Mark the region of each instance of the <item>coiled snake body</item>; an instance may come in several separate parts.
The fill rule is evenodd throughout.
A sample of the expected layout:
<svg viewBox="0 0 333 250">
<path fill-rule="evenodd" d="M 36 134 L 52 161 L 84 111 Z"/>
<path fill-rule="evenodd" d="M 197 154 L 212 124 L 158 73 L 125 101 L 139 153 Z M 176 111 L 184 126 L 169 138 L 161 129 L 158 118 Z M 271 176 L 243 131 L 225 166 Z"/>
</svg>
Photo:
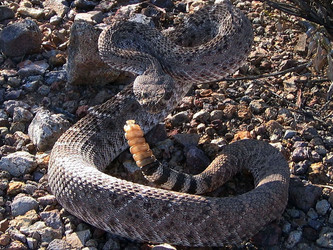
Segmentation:
<svg viewBox="0 0 333 250">
<path fill-rule="evenodd" d="M 193 195 L 150 187 L 126 181 L 107 175 L 102 172 L 118 154 L 128 147 L 124 138 L 123 127 L 126 121 L 134 118 L 146 133 L 167 116 L 188 91 L 194 83 L 216 80 L 231 72 L 241 65 L 250 49 L 252 34 L 250 22 L 240 11 L 227 2 L 206 7 L 187 19 L 188 28 L 180 27 L 173 32 L 174 36 L 166 36 L 151 28 L 131 22 L 116 22 L 102 33 L 99 40 L 99 48 L 102 59 L 115 68 L 132 71 L 141 75 L 135 82 L 105 103 L 90 110 L 89 114 L 82 119 L 62 135 L 56 143 L 52 151 L 49 166 L 49 186 L 61 205 L 71 213 L 94 226 L 125 237 L 141 241 L 166 242 L 177 245 L 198 246 L 220 246 L 227 243 L 239 243 L 255 234 L 269 222 L 280 217 L 286 205 L 289 179 L 289 172 L 287 164 L 279 152 L 268 144 L 253 140 L 240 141 L 226 146 L 221 154 L 211 164 L 205 181 L 221 184 L 237 172 L 244 168 L 249 170 L 254 176 L 256 188 L 248 193 L 234 197 L 219 198 Z M 199 43 L 185 44 L 185 40 L 195 36 L 203 37 Z"/>
</svg>

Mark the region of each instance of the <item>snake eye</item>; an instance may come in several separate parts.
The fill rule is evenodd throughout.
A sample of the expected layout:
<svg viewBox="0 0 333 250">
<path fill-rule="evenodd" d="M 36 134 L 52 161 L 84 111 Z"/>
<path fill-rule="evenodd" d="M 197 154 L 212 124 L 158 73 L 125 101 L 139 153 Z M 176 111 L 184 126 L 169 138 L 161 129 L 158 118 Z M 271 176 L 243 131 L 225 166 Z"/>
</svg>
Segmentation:
<svg viewBox="0 0 333 250">
<path fill-rule="evenodd" d="M 124 128 L 125 133 L 125 137 L 128 141 L 128 143 L 130 147 L 130 151 L 138 167 L 142 167 L 147 165 L 155 161 L 156 160 L 148 144 L 143 136 L 144 134 L 141 128 L 137 123 L 136 125 L 134 120 L 127 120 L 125 125 Z"/>
</svg>

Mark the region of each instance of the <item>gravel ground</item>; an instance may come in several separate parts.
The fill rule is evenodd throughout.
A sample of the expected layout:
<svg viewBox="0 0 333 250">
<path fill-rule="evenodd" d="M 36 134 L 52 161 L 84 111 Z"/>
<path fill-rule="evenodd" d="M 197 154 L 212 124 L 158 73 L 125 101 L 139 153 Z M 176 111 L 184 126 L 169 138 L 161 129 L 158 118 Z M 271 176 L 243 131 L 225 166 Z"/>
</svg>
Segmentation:
<svg viewBox="0 0 333 250">
<path fill-rule="evenodd" d="M 115 13 L 165 29 L 180 23 L 186 12 L 192 12 L 208 1 L 165 1 L 153 0 L 145 2 L 123 0 L 106 2 L 83 0 L 68 1 L 54 0 L 18 0 L 14 1 L 2 1 L 0 8 L 0 44 L 2 52 L 0 58 L 0 249 L 176 249 L 169 245 L 141 244 L 117 237 L 87 224 L 67 212 L 59 205 L 47 186 L 47 168 L 49 154 L 56 139 L 72 124 L 86 114 L 88 107 L 102 103 L 123 88 L 133 77 L 127 74 L 107 69 L 101 70 L 94 76 L 87 73 L 104 67 L 98 58 L 83 59 L 84 53 L 80 46 L 80 35 L 90 29 L 89 37 L 99 36 L 96 30 L 112 20 Z M 214 83 L 196 85 L 176 109 L 165 119 L 165 125 L 160 125 L 149 135 L 156 157 L 173 167 L 192 173 L 200 172 L 215 156 L 224 145 L 241 138 L 254 138 L 267 141 L 279 148 L 289 162 L 291 178 L 289 203 L 281 219 L 272 223 L 243 245 L 239 249 L 333 249 L 333 200 L 332 183 L 333 149 L 332 102 L 330 98 L 330 84 L 325 75 L 325 60 L 318 58 L 310 67 L 312 45 L 300 20 L 269 8 L 258 1 L 233 1 L 252 21 L 255 34 L 254 44 L 247 63 L 230 78 Z M 110 173 L 135 181 L 144 182 L 142 175 L 133 162 L 128 152 L 124 152 L 114 163 Z M 251 177 L 245 173 L 237 176 L 211 195 L 235 195 L 253 188 Z M 326 54 L 316 46 L 323 58 Z M 227 250 L 238 248 L 226 245 Z M 80 21 L 80 25 L 72 26 Z"/>
</svg>

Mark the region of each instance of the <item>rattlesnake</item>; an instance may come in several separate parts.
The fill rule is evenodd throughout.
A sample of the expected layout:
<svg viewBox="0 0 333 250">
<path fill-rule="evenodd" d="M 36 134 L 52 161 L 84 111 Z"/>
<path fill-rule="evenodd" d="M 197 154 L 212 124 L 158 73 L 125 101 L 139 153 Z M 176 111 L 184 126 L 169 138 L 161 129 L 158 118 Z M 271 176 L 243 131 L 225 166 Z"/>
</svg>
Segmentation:
<svg viewBox="0 0 333 250">
<path fill-rule="evenodd" d="M 102 172 L 118 154 L 128 147 L 125 141 L 123 129 L 126 120 L 135 119 L 146 133 L 167 116 L 195 83 L 216 80 L 231 72 L 241 65 L 250 49 L 252 38 L 252 30 L 249 20 L 230 3 L 226 2 L 208 6 L 197 12 L 186 21 L 188 28 L 179 27 L 169 36 L 163 35 L 154 29 L 144 25 L 125 21 L 117 21 L 100 34 L 99 48 L 102 59 L 113 67 L 144 75 L 104 104 L 90 109 L 87 115 L 62 135 L 56 143 L 52 151 L 49 164 L 49 186 L 61 205 L 72 214 L 97 227 L 118 235 L 140 241 L 165 242 L 177 245 L 198 246 L 220 246 L 227 243 L 239 243 L 255 234 L 269 222 L 280 217 L 286 205 L 289 179 L 289 170 L 286 162 L 279 152 L 267 143 L 253 140 L 246 140 L 233 143 L 223 149 L 222 153 L 211 163 L 209 172 L 204 181 L 221 184 L 241 169 L 249 169 L 254 176 L 256 189 L 237 197 L 218 198 L 194 195 L 145 186 L 123 180 L 107 175 Z M 185 45 L 185 41 L 196 36 L 203 37 L 201 45 L 197 43 Z M 190 182 L 190 192 L 195 187 Z"/>
</svg>

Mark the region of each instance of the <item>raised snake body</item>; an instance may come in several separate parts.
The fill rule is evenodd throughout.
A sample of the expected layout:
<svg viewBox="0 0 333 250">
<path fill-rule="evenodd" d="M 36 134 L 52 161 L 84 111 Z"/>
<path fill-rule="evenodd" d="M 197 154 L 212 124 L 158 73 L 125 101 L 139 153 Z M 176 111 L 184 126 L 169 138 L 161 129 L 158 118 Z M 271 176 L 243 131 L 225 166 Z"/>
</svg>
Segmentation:
<svg viewBox="0 0 333 250">
<path fill-rule="evenodd" d="M 101 34 L 99 41 L 100 56 L 113 67 L 143 74 L 141 78 L 105 103 L 90 110 L 89 114 L 64 133 L 56 143 L 52 151 L 49 166 L 49 185 L 61 205 L 71 213 L 92 225 L 118 235 L 140 241 L 165 242 L 177 245 L 198 246 L 220 246 L 227 243 L 239 243 L 255 234 L 269 222 L 280 217 L 286 205 L 288 192 L 289 174 L 288 166 L 279 152 L 268 144 L 253 140 L 245 140 L 230 144 L 210 165 L 210 180 L 221 184 L 242 169 L 248 169 L 254 176 L 256 188 L 248 193 L 234 197 L 220 198 L 192 195 L 150 187 L 126 181 L 107 175 L 102 172 L 118 154 L 128 147 L 124 138 L 123 127 L 127 120 L 134 119 L 143 129 L 145 133 L 149 131 L 169 113 L 188 91 L 193 83 L 219 79 L 241 65 L 249 51 L 252 35 L 250 23 L 237 9 L 226 3 L 208 7 L 189 18 L 189 24 L 199 31 L 197 35 L 205 31 L 210 39 L 203 38 L 203 44 L 182 48 L 183 40 L 190 35 L 191 28 L 186 29 L 181 27 L 174 32 L 179 38 L 168 38 L 153 29 L 126 22 L 117 22 Z M 154 88 L 158 90 L 155 96 L 149 94 Z M 151 107 L 152 103 L 156 103 L 158 108 Z M 164 85 L 164 79 L 171 82 Z M 151 100 L 145 102 L 146 97 Z"/>
</svg>

